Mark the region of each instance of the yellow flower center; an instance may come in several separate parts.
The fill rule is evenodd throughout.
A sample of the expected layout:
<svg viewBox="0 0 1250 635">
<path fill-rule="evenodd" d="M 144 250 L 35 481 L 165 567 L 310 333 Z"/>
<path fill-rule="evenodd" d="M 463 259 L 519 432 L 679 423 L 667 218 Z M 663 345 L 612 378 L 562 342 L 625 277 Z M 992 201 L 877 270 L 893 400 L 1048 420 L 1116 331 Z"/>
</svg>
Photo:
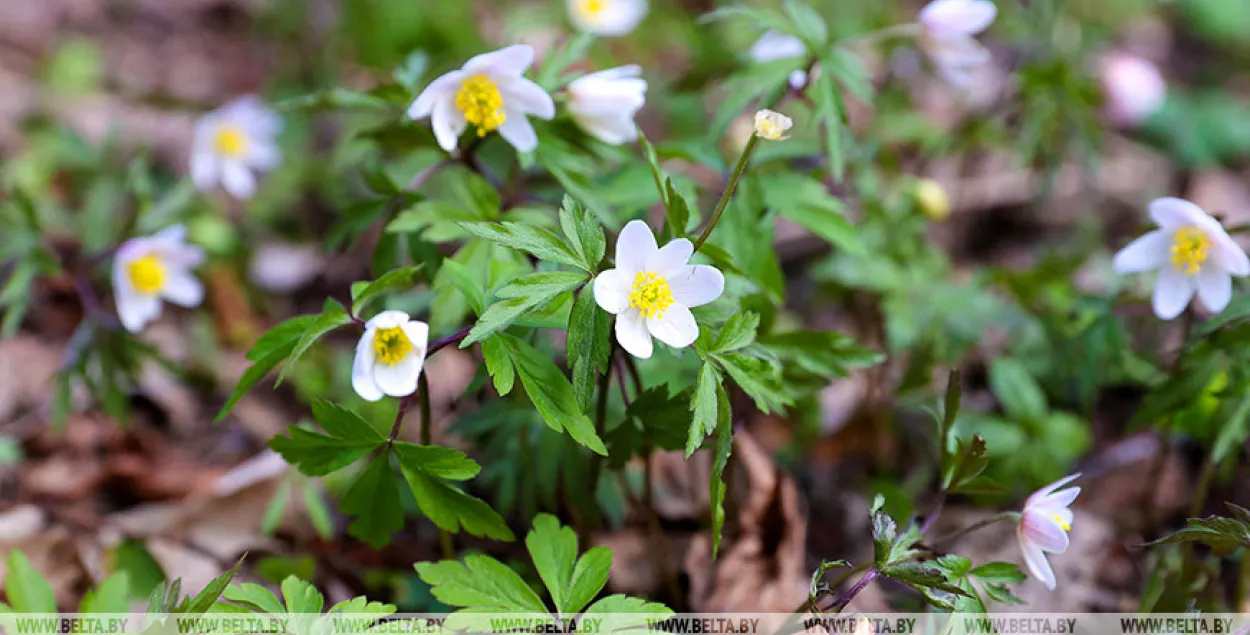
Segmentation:
<svg viewBox="0 0 1250 635">
<path fill-rule="evenodd" d="M 238 127 L 233 125 L 221 125 L 216 132 L 213 141 L 216 151 L 224 157 L 237 159 L 242 157 L 246 152 L 249 142 L 247 135 Z"/>
<path fill-rule="evenodd" d="M 166 274 L 165 266 L 155 254 L 149 254 L 130 262 L 127 266 L 127 274 L 133 289 L 142 294 L 155 294 L 165 286 Z"/>
<path fill-rule="evenodd" d="M 1065 532 L 1072 530 L 1069 524 L 1063 521 L 1062 517 L 1056 514 L 1051 516 L 1056 521 Z"/>
<path fill-rule="evenodd" d="M 593 17 L 599 14 L 605 10 L 607 6 L 607 0 L 585 0 L 582 4 L 583 10 L 585 13 Z"/>
<path fill-rule="evenodd" d="M 1181 227 L 1176 231 L 1171 249 L 1171 260 L 1176 269 L 1190 275 L 1197 274 L 1201 269 L 1201 264 L 1207 260 L 1211 241 L 1207 234 L 1199 228 L 1192 226 Z"/>
<path fill-rule="evenodd" d="M 503 99 L 497 86 L 489 77 L 482 75 L 475 75 L 466 79 L 457 93 L 455 105 L 464 115 L 467 122 L 477 127 L 477 133 L 480 138 L 505 123 L 506 116 L 503 108 Z"/>
<path fill-rule="evenodd" d="M 666 279 L 659 277 L 654 273 L 638 273 L 635 278 L 633 289 L 629 297 L 630 306 L 641 310 L 643 317 L 650 318 L 661 318 L 665 310 L 673 304 L 672 291 Z"/>
<path fill-rule="evenodd" d="M 388 328 L 376 329 L 373 344 L 376 357 L 384 365 L 392 366 L 403 360 L 413 349 L 413 345 L 401 326 Z"/>
</svg>

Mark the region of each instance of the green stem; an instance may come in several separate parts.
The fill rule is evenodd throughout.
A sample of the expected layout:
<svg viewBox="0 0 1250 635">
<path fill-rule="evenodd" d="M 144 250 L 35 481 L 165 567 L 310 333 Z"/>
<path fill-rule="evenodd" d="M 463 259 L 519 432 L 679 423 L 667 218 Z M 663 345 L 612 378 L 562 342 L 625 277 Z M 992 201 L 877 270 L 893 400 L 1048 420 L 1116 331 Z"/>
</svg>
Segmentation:
<svg viewBox="0 0 1250 635">
<path fill-rule="evenodd" d="M 905 23 L 884 28 L 857 36 L 843 40 L 837 44 L 845 46 L 874 43 L 886 39 L 894 37 L 914 37 L 923 34 L 923 26 L 917 23 Z"/>
<path fill-rule="evenodd" d="M 419 374 L 419 381 L 418 390 L 420 394 L 421 424 L 421 443 L 428 446 L 432 444 L 432 411 L 428 380 L 426 373 Z"/>
<path fill-rule="evenodd" d="M 974 532 L 989 526 L 1005 520 L 1016 520 L 1020 516 L 1019 512 L 1004 512 L 1000 513 L 936 539 L 931 542 L 935 545 L 949 542 L 960 537 Z"/>
<path fill-rule="evenodd" d="M 1209 491 L 1218 467 L 1217 463 L 1214 459 L 1214 451 L 1208 453 L 1201 470 L 1195 492 L 1188 510 L 1188 518 L 1197 518 L 1202 512 L 1207 500 Z M 1193 542 L 1185 542 L 1182 547 L 1182 563 L 1188 563 L 1192 561 Z"/>
<path fill-rule="evenodd" d="M 706 227 L 693 245 L 693 251 L 697 252 L 710 235 L 722 216 L 749 162 L 750 156 L 758 144 L 759 138 L 753 134 L 744 149 L 740 157 L 712 216 Z"/>
</svg>

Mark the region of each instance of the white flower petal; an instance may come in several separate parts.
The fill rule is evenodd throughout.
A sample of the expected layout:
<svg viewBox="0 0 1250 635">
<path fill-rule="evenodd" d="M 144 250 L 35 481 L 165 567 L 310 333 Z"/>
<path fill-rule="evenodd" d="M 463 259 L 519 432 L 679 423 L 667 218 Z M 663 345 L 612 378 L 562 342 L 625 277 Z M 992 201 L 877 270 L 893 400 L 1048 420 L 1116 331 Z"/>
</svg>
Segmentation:
<svg viewBox="0 0 1250 635">
<path fill-rule="evenodd" d="M 645 270 L 667 277 L 673 274 L 682 272 L 693 253 L 693 245 L 688 239 L 680 238 L 671 241 L 650 256 L 645 263 Z"/>
<path fill-rule="evenodd" d="M 254 195 L 256 187 L 256 181 L 249 169 L 242 163 L 238 161 L 223 161 L 221 166 L 222 170 L 222 185 L 225 190 L 237 199 L 249 199 Z"/>
<path fill-rule="evenodd" d="M 249 95 L 238 98 L 218 111 L 222 119 L 242 129 L 251 140 L 271 141 L 281 131 L 283 124 L 281 116 L 275 111 L 268 107 L 262 99 L 254 95 Z"/>
<path fill-rule="evenodd" d="M 1244 250 L 1221 227 L 1219 232 L 1211 234 L 1211 238 L 1214 244 L 1214 256 L 1218 263 L 1230 274 L 1236 276 L 1243 276 L 1250 275 L 1250 262 Z"/>
<path fill-rule="evenodd" d="M 536 83 L 523 77 L 516 77 L 501 82 L 499 86 L 505 105 L 511 110 L 519 110 L 533 115 L 542 119 L 549 120 L 555 116 L 555 106 L 552 97 Z"/>
<path fill-rule="evenodd" d="M 1118 51 L 1105 57 L 1100 64 L 1099 75 L 1105 97 L 1105 103 L 1108 114 L 1115 123 L 1126 125 L 1138 124 L 1161 107 L 1166 99 L 1166 82 L 1155 65 L 1147 60 Z"/>
<path fill-rule="evenodd" d="M 373 379 L 373 369 L 376 362 L 373 341 L 375 330 L 367 328 L 357 345 L 352 370 L 352 383 L 353 389 L 359 396 L 367 401 L 374 402 L 379 401 L 384 395 Z"/>
<path fill-rule="evenodd" d="M 1026 565 L 1032 575 L 1051 591 L 1055 590 L 1056 582 L 1053 570 L 1049 564 L 1046 557 L 1041 548 L 1022 537 L 1020 543 Z"/>
<path fill-rule="evenodd" d="M 377 386 L 384 394 L 394 397 L 404 397 L 412 394 L 417 390 L 419 376 L 423 363 L 423 359 L 414 354 L 410 354 L 395 364 L 389 365 L 375 362 L 373 369 L 373 377 Z"/>
<path fill-rule="evenodd" d="M 631 281 L 635 273 L 644 271 L 645 266 L 651 257 L 658 249 L 657 242 L 649 226 L 643 220 L 633 220 L 626 224 L 618 236 L 617 240 L 615 261 L 617 266 Z"/>
<path fill-rule="evenodd" d="M 950 83 L 959 87 L 969 87 L 977 71 L 991 60 L 992 55 L 988 49 L 971 37 L 957 36 L 927 41 L 927 49 L 941 75 Z"/>
<path fill-rule="evenodd" d="M 636 127 L 630 115 L 622 116 L 616 113 L 598 116 L 589 116 L 577 113 L 572 113 L 574 121 L 587 133 L 605 143 L 612 145 L 622 145 L 633 141 L 637 134 Z"/>
<path fill-rule="evenodd" d="M 133 333 L 138 333 L 150 322 L 159 317 L 161 310 L 161 301 L 157 296 L 140 294 L 132 291 L 128 292 L 119 290 L 115 294 L 115 301 L 119 319 L 124 328 Z"/>
<path fill-rule="evenodd" d="M 458 90 L 465 77 L 465 73 L 459 70 L 455 70 L 444 74 L 434 80 L 420 93 L 407 112 L 409 118 L 415 120 L 421 119 L 431 115 L 437 102 L 445 99 L 454 100 L 454 95 Z"/>
<path fill-rule="evenodd" d="M 1039 489 L 1026 500 L 1024 508 L 1028 509 L 1046 499 L 1053 494 L 1058 489 L 1080 477 L 1082 473 L 1077 473 L 1068 475 L 1059 480 Z"/>
<path fill-rule="evenodd" d="M 1193 278 L 1196 288 L 1198 297 L 1202 304 L 1208 311 L 1218 314 L 1226 307 L 1231 299 L 1232 283 L 1230 275 L 1220 268 L 1207 266 L 1201 269 Z"/>
<path fill-rule="evenodd" d="M 1194 286 L 1188 276 L 1172 267 L 1162 267 L 1160 272 L 1152 298 L 1152 304 L 1154 312 L 1160 319 L 1170 320 L 1181 314 L 1190 301 L 1194 292 Z"/>
<path fill-rule="evenodd" d="M 1045 551 L 1056 553 L 1062 553 L 1066 551 L 1069 545 L 1068 535 L 1060 525 L 1058 520 L 1038 510 L 1025 511 L 1021 519 L 1020 532 L 1025 538 Z"/>
<path fill-rule="evenodd" d="M 395 310 L 388 310 L 379 313 L 365 323 L 366 329 L 381 329 L 392 328 L 404 325 L 410 320 L 410 316 L 406 312 Z"/>
<path fill-rule="evenodd" d="M 513 146 L 519 152 L 531 152 L 537 147 L 538 141 L 537 135 L 532 125 L 523 113 L 513 110 L 508 110 L 503 124 L 497 129 L 501 136 Z"/>
<path fill-rule="evenodd" d="M 625 351 L 638 358 L 645 359 L 650 358 L 653 352 L 653 345 L 651 333 L 648 329 L 647 322 L 642 316 L 638 308 L 621 313 L 617 316 L 615 330 L 617 341 Z"/>
<path fill-rule="evenodd" d="M 456 108 L 453 100 L 449 98 L 436 101 L 431 118 L 431 126 L 440 147 L 449 152 L 453 151 L 456 147 L 460 136 L 468 124 L 462 112 Z"/>
<path fill-rule="evenodd" d="M 1209 227 L 1207 223 L 1213 220 L 1202 208 L 1189 201 L 1173 197 L 1165 197 L 1153 200 L 1148 206 L 1148 212 L 1153 221 L 1165 230 L 1172 230 L 1186 226 L 1197 226 L 1203 228 Z"/>
<path fill-rule="evenodd" d="M 646 318 L 646 325 L 652 335 L 671 347 L 679 349 L 689 346 L 698 338 L 699 330 L 696 320 L 688 308 L 674 302 L 660 317 L 652 317 Z"/>
<path fill-rule="evenodd" d="M 686 267 L 667 278 L 675 302 L 690 308 L 701 306 L 714 301 L 721 296 L 724 290 L 724 276 L 717 268 L 707 265 L 694 265 Z"/>
<path fill-rule="evenodd" d="M 596 303 L 603 309 L 611 314 L 618 314 L 629 308 L 629 296 L 632 291 L 633 279 L 620 269 L 611 269 L 602 272 L 596 276 L 593 290 Z"/>
<path fill-rule="evenodd" d="M 1157 269 L 1168 263 L 1172 238 L 1168 233 L 1162 230 L 1154 230 L 1136 239 L 1121 250 L 1114 257 L 1113 264 L 1116 271 L 1121 274 L 1135 273 Z"/>
<path fill-rule="evenodd" d="M 498 80 L 510 76 L 520 76 L 533 62 L 535 53 L 532 46 L 525 44 L 516 44 L 488 53 L 478 55 L 468 60 L 461 70 L 467 75 L 483 74 Z"/>
<path fill-rule="evenodd" d="M 972 35 L 983 31 L 994 21 L 997 12 L 995 5 L 987 0 L 935 0 L 924 7 L 919 14 L 919 21 L 929 32 L 940 36 L 955 35 Z"/>
<path fill-rule="evenodd" d="M 171 272 L 167 283 L 161 291 L 161 296 L 166 300 L 183 307 L 192 308 L 198 306 L 204 299 L 204 288 L 201 282 L 193 275 L 185 270 Z"/>
<path fill-rule="evenodd" d="M 749 48 L 749 57 L 758 62 L 766 62 L 775 60 L 802 57 L 806 55 L 806 47 L 800 39 L 792 35 L 781 33 L 775 30 L 768 30 Z"/>
<path fill-rule="evenodd" d="M 203 192 L 210 191 L 217 185 L 220 174 L 220 161 L 214 153 L 197 142 L 196 147 L 192 150 L 190 160 L 190 174 L 192 182 L 197 189 Z"/>
<path fill-rule="evenodd" d="M 280 149 L 275 145 L 270 143 L 257 142 L 250 144 L 247 155 L 243 160 L 247 165 L 254 169 L 262 171 L 269 171 L 274 169 L 280 164 L 282 155 Z"/>
<path fill-rule="evenodd" d="M 569 13 L 576 27 L 580 30 L 598 35 L 611 37 L 623 35 L 634 30 L 645 16 L 647 11 L 647 0 L 607 0 L 607 5 L 596 11 L 591 11 L 587 0 L 568 0 Z"/>
<path fill-rule="evenodd" d="M 429 341 L 429 324 L 418 320 L 412 320 L 401 326 L 404 332 L 422 359 L 424 359 Z"/>
</svg>

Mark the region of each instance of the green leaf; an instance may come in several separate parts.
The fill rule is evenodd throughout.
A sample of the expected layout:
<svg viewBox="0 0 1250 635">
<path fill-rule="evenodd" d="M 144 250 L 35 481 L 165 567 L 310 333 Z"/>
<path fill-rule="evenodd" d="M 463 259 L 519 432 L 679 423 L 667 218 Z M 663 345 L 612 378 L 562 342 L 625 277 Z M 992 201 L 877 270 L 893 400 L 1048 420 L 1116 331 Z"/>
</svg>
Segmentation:
<svg viewBox="0 0 1250 635">
<path fill-rule="evenodd" d="M 21 551 L 13 550 L 8 555 L 4 589 L 10 605 L 17 613 L 56 613 L 55 597 L 49 583 L 31 565 L 28 559 Z"/>
<path fill-rule="evenodd" d="M 454 287 L 466 298 L 475 314 L 480 316 L 485 310 L 487 301 L 485 281 L 479 272 L 451 259 L 444 259 L 439 271 L 441 275 L 445 276 Z"/>
<path fill-rule="evenodd" d="M 663 619 L 673 615 L 673 611 L 662 604 L 648 602 L 642 599 L 630 597 L 620 594 L 615 594 L 598 600 L 583 612 L 583 617 L 595 617 L 603 620 L 599 626 L 599 632 L 612 633 L 650 626 L 649 620 Z"/>
<path fill-rule="evenodd" d="M 857 99 L 866 103 L 871 103 L 873 99 L 873 87 L 871 74 L 857 55 L 852 51 L 843 47 L 836 47 L 827 55 L 822 58 L 822 69 L 832 73 L 847 91 Z"/>
<path fill-rule="evenodd" d="M 943 465 L 943 482 L 944 488 L 954 491 L 959 490 L 966 485 L 972 484 L 984 471 L 988 467 L 989 459 L 986 455 L 987 449 L 986 442 L 979 434 L 975 434 L 967 443 L 962 439 L 957 440 L 957 444 L 954 452 L 948 456 Z"/>
<path fill-rule="evenodd" d="M 754 343 L 760 320 L 759 314 L 749 311 L 743 311 L 734 315 L 727 321 L 718 334 L 712 346 L 712 352 L 724 353 L 735 351 L 749 346 Z"/>
<path fill-rule="evenodd" d="M 1040 387 L 1028 371 L 1018 362 L 1009 358 L 1001 358 L 993 361 L 989 369 L 988 381 L 993 392 L 1009 417 L 1018 421 L 1029 422 L 1039 422 L 1045 419 L 1048 409 L 1045 397 Z"/>
<path fill-rule="evenodd" d="M 289 480 L 283 480 L 268 504 L 262 518 L 260 527 L 261 535 L 268 537 L 273 535 L 285 513 L 293 486 Z"/>
<path fill-rule="evenodd" d="M 415 285 L 416 274 L 421 271 L 424 265 L 416 265 L 411 267 L 402 268 L 389 271 L 372 282 L 364 283 L 357 283 L 352 286 L 352 315 L 360 317 L 364 308 L 381 294 L 400 288 L 411 287 Z"/>
<path fill-rule="evenodd" d="M 333 523 L 319 488 L 312 483 L 308 483 L 301 487 L 306 513 L 316 533 L 322 538 L 327 540 L 333 537 L 334 533 Z"/>
<path fill-rule="evenodd" d="M 301 111 L 308 112 L 341 111 L 354 109 L 379 111 L 396 110 L 396 106 L 387 100 L 368 93 L 350 90 L 343 88 L 333 88 L 328 90 L 307 94 L 277 102 L 272 107 L 281 112 Z"/>
<path fill-rule="evenodd" d="M 420 578 L 431 586 L 431 593 L 436 599 L 450 606 L 471 608 L 476 611 L 504 613 L 515 612 L 542 614 L 547 612 L 545 605 L 521 577 L 504 564 L 487 555 L 467 555 L 462 561 L 418 562 L 414 566 Z"/>
<path fill-rule="evenodd" d="M 584 411 L 589 405 L 594 389 L 596 368 L 607 373 L 611 346 L 611 326 L 608 314 L 597 306 L 591 285 L 587 285 L 579 292 L 569 316 L 566 344 L 567 362 L 573 373 L 572 386 L 579 405 Z"/>
<path fill-rule="evenodd" d="M 263 586 L 253 583 L 244 583 L 228 587 L 223 594 L 224 598 L 229 601 L 246 607 L 254 611 L 276 615 L 283 615 L 286 611 L 276 595 Z"/>
<path fill-rule="evenodd" d="M 434 446 L 423 446 L 399 442 L 394 447 L 402 472 L 422 512 L 442 530 L 458 533 L 462 528 L 470 534 L 509 541 L 515 538 L 503 519 L 484 502 L 463 492 L 445 481 L 450 480 L 466 480 L 479 473 L 480 467 L 458 450 Z"/>
<path fill-rule="evenodd" d="M 672 179 L 666 177 L 664 195 L 666 218 L 674 237 L 680 237 L 684 235 L 693 210 L 697 210 L 697 200 L 693 201 L 688 200 L 681 192 L 677 190 Z"/>
<path fill-rule="evenodd" d="M 1240 547 L 1250 547 L 1250 523 L 1243 520 L 1216 516 L 1210 516 L 1203 519 L 1188 518 L 1186 527 L 1160 539 L 1147 543 L 1147 547 L 1182 542 L 1197 542 L 1207 545 L 1217 554 L 1222 555 L 1231 553 Z M 1239 516 L 1244 516 L 1244 511 L 1238 508 L 1237 512 Z"/>
<path fill-rule="evenodd" d="M 927 563 L 903 562 L 884 567 L 881 575 L 895 580 L 922 591 L 938 590 L 958 596 L 971 596 L 965 590 L 948 582 L 946 577 L 939 568 Z M 930 596 L 926 592 L 926 597 Z"/>
<path fill-rule="evenodd" d="M 509 248 L 528 253 L 542 260 L 584 269 L 586 265 L 581 258 L 552 232 L 545 229 L 515 222 L 493 222 L 459 223 L 465 230 L 476 236 L 487 239 Z"/>
<path fill-rule="evenodd" d="M 496 335 L 482 340 L 481 348 L 488 372 L 493 379 L 496 390 L 502 396 L 507 395 L 513 389 L 515 378 L 515 370 L 506 345 Z"/>
<path fill-rule="evenodd" d="M 582 610 L 607 584 L 613 558 L 612 551 L 606 547 L 594 547 L 585 552 L 578 560 L 574 569 L 566 597 L 565 605 L 562 610 L 564 614 L 571 614 Z"/>
<path fill-rule="evenodd" d="M 523 315 L 539 308 L 561 294 L 572 290 L 585 282 L 587 276 L 578 273 L 557 271 L 533 273 L 517 279 L 497 292 L 498 296 L 504 299 L 489 306 L 479 319 L 460 346 L 464 348 L 510 326 Z"/>
<path fill-rule="evenodd" d="M 897 536 L 897 524 L 894 519 L 884 512 L 877 509 L 871 515 L 871 530 L 874 546 L 874 565 L 878 568 L 884 567 L 889 561 L 891 549 Z"/>
<path fill-rule="evenodd" d="M 190 615 L 198 615 L 206 612 L 217 602 L 239 570 L 243 562 L 241 557 L 229 570 L 216 577 L 187 604 L 183 610 L 179 611 Z"/>
<path fill-rule="evenodd" d="M 1222 425 L 1212 448 L 1211 461 L 1217 464 L 1221 463 L 1241 447 L 1250 435 L 1250 394 L 1241 398 L 1232 414 Z"/>
<path fill-rule="evenodd" d="M 809 50 L 819 50 L 825 47 L 829 39 L 828 27 L 823 17 L 803 0 L 785 0 L 783 7 L 793 26 L 794 34 L 805 43 Z"/>
<path fill-rule="evenodd" d="M 261 337 L 247 354 L 247 358 L 254 363 L 242 375 L 232 395 L 218 413 L 214 423 L 220 423 L 242 397 L 276 366 L 288 357 L 301 336 L 316 319 L 312 314 L 292 318 L 276 326 Z"/>
<path fill-rule="evenodd" d="M 125 571 L 117 571 L 104 580 L 97 588 L 87 591 L 83 598 L 79 608 L 79 613 L 130 613 L 130 585 L 129 574 Z"/>
<path fill-rule="evenodd" d="M 796 367 L 824 378 L 839 378 L 849 376 L 850 369 L 869 367 L 881 362 L 885 355 L 862 347 L 851 338 L 835 331 L 808 331 L 804 330 L 772 335 L 762 338 L 761 345 L 786 362 L 790 362 Z"/>
<path fill-rule="evenodd" d="M 1022 582 L 1027 578 L 1020 570 L 1018 565 L 1005 562 L 992 562 L 977 567 L 968 572 L 971 575 L 987 582 L 1007 584 L 1017 584 Z"/>
<path fill-rule="evenodd" d="M 845 152 L 843 137 L 844 127 L 842 109 L 840 108 L 841 98 L 838 87 L 832 73 L 819 73 L 809 91 L 815 102 L 818 123 L 823 124 L 825 135 L 825 149 L 829 156 L 830 172 L 836 182 L 841 182 L 845 174 Z"/>
<path fill-rule="evenodd" d="M 287 611 L 292 614 L 320 614 L 324 606 L 324 597 L 313 585 L 293 575 L 289 575 L 282 581 L 280 586 Z"/>
<path fill-rule="evenodd" d="M 386 439 L 357 415 L 349 410 L 325 401 L 318 401 L 313 404 L 314 417 L 327 434 L 319 434 L 294 425 L 288 428 L 288 435 L 271 438 L 269 445 L 287 461 L 306 475 L 319 476 L 331 473 L 353 463 L 385 443 Z"/>
<path fill-rule="evenodd" d="M 563 614 L 569 612 L 566 606 L 566 598 L 573 575 L 574 566 L 576 562 L 578 542 L 576 535 L 570 527 L 562 527 L 554 516 L 544 513 L 537 516 L 534 521 L 533 527 L 526 537 L 526 545 L 535 567 L 547 588 L 558 611 Z"/>
<path fill-rule="evenodd" d="M 733 434 L 731 408 L 728 396 L 722 385 L 717 385 L 717 439 L 712 467 L 709 492 L 711 512 L 712 551 L 713 559 L 717 555 L 725 519 L 724 502 L 727 486 L 724 480 L 724 472 L 732 451 Z"/>
<path fill-rule="evenodd" d="M 762 359 L 735 352 L 726 354 L 715 353 L 711 356 L 718 361 L 738 386 L 752 398 L 759 409 L 765 413 L 780 412 L 788 405 L 793 403 L 781 378 L 779 366 Z"/>
<path fill-rule="evenodd" d="M 275 387 L 281 384 L 286 374 L 315 342 L 330 332 L 353 322 L 353 318 L 338 303 L 331 300 L 332 306 L 316 318 L 300 338 L 292 350 L 284 367 L 279 375 Z"/>
<path fill-rule="evenodd" d="M 700 371 L 698 381 L 690 405 L 693 417 L 689 428 L 685 454 L 688 459 L 701 445 L 704 438 L 714 432 L 718 423 L 718 397 L 723 379 L 720 372 L 713 363 L 705 362 Z"/>
<path fill-rule="evenodd" d="M 605 254 L 606 240 L 601 224 L 576 201 L 566 193 L 559 216 L 561 227 L 569 245 L 582 261 L 582 268 L 591 273 L 596 272 Z"/>
<path fill-rule="evenodd" d="M 549 357 L 541 353 L 528 344 L 512 336 L 500 335 L 509 350 L 513 362 L 526 392 L 548 426 L 555 430 L 564 430 L 578 443 L 601 455 L 607 456 L 606 449 L 589 418 L 582 412 L 569 381 Z"/>
<path fill-rule="evenodd" d="M 843 202 L 829 194 L 824 185 L 817 180 L 792 172 L 784 172 L 760 177 L 763 196 L 767 206 L 826 241 L 854 254 L 865 254 L 865 248 L 856 235 L 855 228 L 845 217 L 846 210 Z"/>
<path fill-rule="evenodd" d="M 398 484 L 390 465 L 390 453 L 386 452 L 373 459 L 343 496 L 339 506 L 341 512 L 355 517 L 349 528 L 349 534 L 377 548 L 388 543 L 392 534 L 403 526 L 403 514 Z"/>
</svg>

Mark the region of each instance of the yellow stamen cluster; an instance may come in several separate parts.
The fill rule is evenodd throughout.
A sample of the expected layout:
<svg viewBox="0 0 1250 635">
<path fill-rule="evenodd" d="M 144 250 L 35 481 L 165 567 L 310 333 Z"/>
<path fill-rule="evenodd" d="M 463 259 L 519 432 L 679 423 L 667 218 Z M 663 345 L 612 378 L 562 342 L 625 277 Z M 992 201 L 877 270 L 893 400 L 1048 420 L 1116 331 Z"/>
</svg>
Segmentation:
<svg viewBox="0 0 1250 635">
<path fill-rule="evenodd" d="M 1062 517 L 1056 514 L 1057 515 L 1052 515 L 1052 518 L 1057 521 L 1061 528 L 1065 531 L 1070 531 L 1071 529 L 1070 525 L 1063 520 Z"/>
<path fill-rule="evenodd" d="M 1211 242 L 1205 231 L 1193 226 L 1187 226 L 1179 229 L 1175 232 L 1171 252 L 1171 260 L 1176 269 L 1189 275 L 1193 275 L 1199 272 L 1202 264 L 1207 260 Z"/>
<path fill-rule="evenodd" d="M 586 0 L 582 3 L 583 11 L 592 16 L 598 15 L 600 13 L 607 7 L 607 0 Z"/>
<path fill-rule="evenodd" d="M 507 120 L 503 107 L 503 98 L 496 84 L 486 75 L 475 75 L 464 80 L 456 96 L 455 105 L 464 115 L 467 122 L 477 127 L 477 133 L 480 138 L 501 126 Z"/>
<path fill-rule="evenodd" d="M 238 127 L 233 125 L 222 125 L 217 130 L 213 139 L 214 146 L 218 154 L 225 157 L 235 159 L 242 158 L 247 150 L 249 142 L 247 135 Z"/>
<path fill-rule="evenodd" d="M 129 263 L 126 268 L 127 274 L 132 286 L 137 292 L 148 295 L 157 293 L 165 286 L 166 274 L 165 266 L 155 254 L 148 254 Z"/>
<path fill-rule="evenodd" d="M 413 345 L 402 328 L 397 326 L 389 328 L 377 329 L 374 336 L 373 345 L 377 360 L 388 366 L 392 366 L 403 360 L 414 349 Z"/>
<path fill-rule="evenodd" d="M 672 292 L 667 280 L 654 273 L 640 273 L 636 274 L 632 291 L 629 297 L 631 307 L 640 309 L 643 317 L 648 318 L 661 318 L 665 310 L 673 304 Z"/>
</svg>

